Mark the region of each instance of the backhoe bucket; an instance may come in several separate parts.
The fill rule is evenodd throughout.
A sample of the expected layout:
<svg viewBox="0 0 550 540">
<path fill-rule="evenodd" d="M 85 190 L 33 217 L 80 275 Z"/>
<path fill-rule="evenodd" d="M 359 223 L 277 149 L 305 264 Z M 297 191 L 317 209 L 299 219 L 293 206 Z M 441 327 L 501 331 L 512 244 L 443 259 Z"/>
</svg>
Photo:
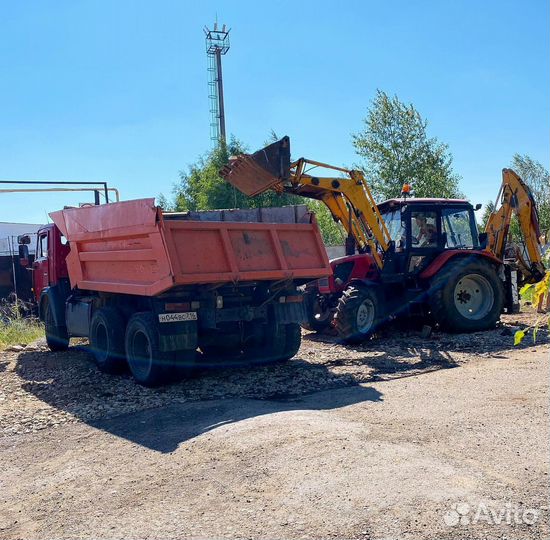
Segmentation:
<svg viewBox="0 0 550 540">
<path fill-rule="evenodd" d="M 254 196 L 264 192 L 289 178 L 290 172 L 290 138 L 286 136 L 279 140 L 252 154 L 244 154 L 231 159 L 229 164 L 220 171 L 221 176 L 232 185 L 248 196 Z"/>
</svg>

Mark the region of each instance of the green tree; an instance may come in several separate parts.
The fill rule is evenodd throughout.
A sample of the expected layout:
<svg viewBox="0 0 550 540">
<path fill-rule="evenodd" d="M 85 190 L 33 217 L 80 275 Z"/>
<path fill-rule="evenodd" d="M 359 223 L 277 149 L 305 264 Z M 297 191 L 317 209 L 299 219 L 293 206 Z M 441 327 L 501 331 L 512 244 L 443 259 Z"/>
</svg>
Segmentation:
<svg viewBox="0 0 550 540">
<path fill-rule="evenodd" d="M 320 201 L 314 200 L 308 200 L 302 199 L 302 205 L 305 201 L 309 210 L 315 213 L 316 217 L 325 245 L 332 246 L 340 245 L 344 243 L 345 236 L 345 232 L 342 226 L 335 221 L 330 211 L 326 205 Z"/>
<path fill-rule="evenodd" d="M 481 220 L 481 225 L 480 230 L 483 231 L 485 230 L 486 226 L 490 216 L 495 210 L 495 205 L 493 201 L 489 200 L 484 206 L 483 212 Z"/>
<path fill-rule="evenodd" d="M 453 172 L 451 155 L 446 145 L 433 138 L 429 138 L 427 132 L 427 123 L 413 105 L 401 102 L 397 96 L 389 97 L 384 91 L 378 90 L 376 96 L 372 102 L 364 122 L 364 127 L 360 132 L 353 134 L 353 141 L 357 154 L 365 159 L 362 167 L 376 198 L 385 199 L 399 196 L 403 183 L 411 183 L 416 197 L 441 197 L 450 198 L 460 196 L 459 185 L 460 176 Z"/>
<path fill-rule="evenodd" d="M 220 176 L 219 171 L 228 163 L 231 156 L 244 153 L 248 150 L 241 142 L 233 138 L 226 144 L 220 144 L 214 149 L 201 156 L 184 171 L 180 171 L 180 179 L 174 188 L 172 202 L 163 195 L 158 196 L 159 204 L 164 208 L 177 211 L 240 208 L 254 208 L 280 206 L 295 204 L 304 204 L 304 199 L 288 194 L 278 194 L 272 191 L 267 192 L 255 197 L 248 197 L 235 188 Z"/>
</svg>

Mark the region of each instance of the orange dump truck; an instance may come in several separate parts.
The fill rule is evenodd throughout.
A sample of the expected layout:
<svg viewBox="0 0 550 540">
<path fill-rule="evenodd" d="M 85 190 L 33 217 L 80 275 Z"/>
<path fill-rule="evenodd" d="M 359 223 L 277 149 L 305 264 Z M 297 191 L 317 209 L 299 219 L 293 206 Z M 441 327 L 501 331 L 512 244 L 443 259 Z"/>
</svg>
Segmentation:
<svg viewBox="0 0 550 540">
<path fill-rule="evenodd" d="M 179 213 L 165 213 L 154 205 L 154 199 L 142 199 L 102 205 L 67 209 L 50 214 L 53 222 L 38 231 L 37 255 L 33 264 L 35 292 L 41 318 L 45 323 L 47 342 L 52 351 L 68 348 L 69 337 L 88 337 L 99 369 L 109 372 L 119 371 L 127 362 L 135 379 L 143 385 L 156 385 L 176 376 L 190 373 L 197 363 L 286 361 L 296 353 L 300 344 L 300 323 L 305 317 L 301 284 L 330 275 L 330 267 L 315 218 L 304 206 L 262 209 Z M 23 239 L 19 256 L 25 260 L 25 247 Z"/>
</svg>

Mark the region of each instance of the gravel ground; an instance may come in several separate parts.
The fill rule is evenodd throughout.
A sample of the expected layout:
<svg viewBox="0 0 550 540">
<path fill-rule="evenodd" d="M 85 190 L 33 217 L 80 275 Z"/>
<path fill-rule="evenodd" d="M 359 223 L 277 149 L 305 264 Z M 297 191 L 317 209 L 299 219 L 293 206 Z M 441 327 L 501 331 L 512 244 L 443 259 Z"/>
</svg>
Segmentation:
<svg viewBox="0 0 550 540">
<path fill-rule="evenodd" d="M 499 327 L 493 331 L 458 335 L 434 333 L 427 339 L 422 338 L 419 331 L 404 331 L 394 327 L 385 330 L 383 334 L 360 346 L 342 346 L 332 337 L 305 332 L 300 351 L 292 361 L 282 365 L 206 370 L 200 370 L 194 378 L 157 389 L 148 389 L 136 385 L 128 374 L 119 376 L 107 375 L 98 372 L 84 345 L 72 348 L 66 353 L 51 353 L 43 342 L 0 353 L 0 429 L 3 434 L 27 433 L 72 421 L 87 421 L 161 406 L 171 403 L 210 399 L 243 398 L 266 399 L 285 399 L 319 391 L 345 387 L 356 384 L 414 375 L 423 372 L 458 366 L 475 358 L 502 358 L 507 352 L 519 349 L 513 345 L 513 331 L 531 325 L 536 318 L 530 312 L 504 317 Z M 539 331 L 535 347 L 528 335 L 520 347 L 535 350 L 548 343 L 547 329 Z"/>
<path fill-rule="evenodd" d="M 361 346 L 344 347 L 330 337 L 305 334 L 298 356 L 284 365 L 202 370 L 195 378 L 154 390 L 138 387 L 128 375 L 114 376 L 99 374 L 86 350 L 74 348 L 65 353 L 48 353 L 42 344 L 0 353 L 0 454 L 0 538 L 331 538 L 547 538 L 548 438 L 548 331 L 540 330 L 535 345 L 529 336 L 520 347 L 513 347 L 513 331 L 533 323 L 533 314 L 505 316 L 500 326 L 493 331 L 467 335 L 433 334 L 424 340 L 418 332 L 391 329 Z M 470 519 L 480 503 L 497 512 L 536 508 L 537 523 L 494 526 L 484 522 L 466 526 L 453 524 L 468 504 Z"/>
</svg>

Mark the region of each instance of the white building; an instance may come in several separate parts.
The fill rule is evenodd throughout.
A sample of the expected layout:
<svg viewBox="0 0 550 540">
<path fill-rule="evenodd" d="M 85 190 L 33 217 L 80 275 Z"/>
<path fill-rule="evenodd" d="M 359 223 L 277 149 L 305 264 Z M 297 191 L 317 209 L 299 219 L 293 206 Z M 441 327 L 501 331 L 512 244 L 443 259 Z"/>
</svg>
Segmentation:
<svg viewBox="0 0 550 540">
<path fill-rule="evenodd" d="M 14 223 L 0 222 L 0 256 L 8 256 L 12 253 L 18 254 L 17 239 L 18 235 L 28 234 L 31 238 L 31 243 L 29 246 L 29 252 L 34 255 L 36 247 L 36 233 L 43 224 Z M 10 243 L 11 245 L 11 253 L 10 250 Z"/>
</svg>

